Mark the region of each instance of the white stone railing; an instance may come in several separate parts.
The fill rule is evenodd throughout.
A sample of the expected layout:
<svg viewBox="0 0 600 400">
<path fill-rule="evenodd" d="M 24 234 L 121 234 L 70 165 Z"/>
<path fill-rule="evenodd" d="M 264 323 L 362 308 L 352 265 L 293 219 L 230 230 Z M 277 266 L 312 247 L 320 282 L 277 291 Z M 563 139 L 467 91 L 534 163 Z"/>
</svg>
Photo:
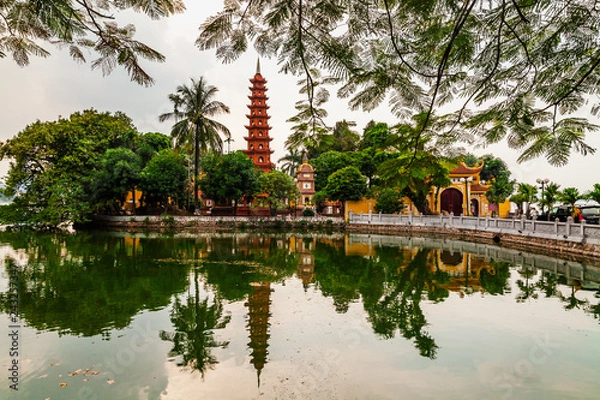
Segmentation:
<svg viewBox="0 0 600 400">
<path fill-rule="evenodd" d="M 545 239 L 551 239 L 600 245 L 600 225 L 587 224 L 583 221 L 579 223 L 572 222 L 571 217 L 566 223 L 535 220 L 470 217 L 466 216 L 438 215 L 409 215 L 387 214 L 356 214 L 349 212 L 348 224 L 403 226 L 415 226 L 463 229 L 537 237 Z"/>
<path fill-rule="evenodd" d="M 371 234 L 349 234 L 349 244 L 360 244 L 372 247 L 388 247 L 392 246 L 409 248 L 418 247 L 432 248 L 453 253 L 468 253 L 486 260 L 505 261 L 517 266 L 539 268 L 563 275 L 568 279 L 579 279 L 583 281 L 589 281 L 600 283 L 600 266 L 562 259 L 548 255 L 529 253 L 505 247 L 443 238 L 420 237 L 412 236 L 403 237 Z"/>
</svg>

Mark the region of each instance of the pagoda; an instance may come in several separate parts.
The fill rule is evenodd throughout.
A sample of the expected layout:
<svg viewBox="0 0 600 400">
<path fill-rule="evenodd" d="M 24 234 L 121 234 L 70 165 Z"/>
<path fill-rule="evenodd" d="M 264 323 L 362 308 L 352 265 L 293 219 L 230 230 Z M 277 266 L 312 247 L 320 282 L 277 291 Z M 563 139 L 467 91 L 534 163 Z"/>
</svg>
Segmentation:
<svg viewBox="0 0 600 400">
<path fill-rule="evenodd" d="M 251 89 L 250 102 L 248 106 L 250 112 L 247 116 L 250 122 L 246 127 L 248 131 L 248 136 L 243 138 L 247 141 L 247 150 L 243 150 L 246 155 L 251 158 L 255 166 L 256 166 L 264 172 L 270 172 L 276 165 L 270 161 L 270 157 L 273 152 L 270 148 L 270 143 L 273 139 L 269 137 L 269 132 L 271 128 L 268 123 L 270 117 L 267 112 L 268 108 L 266 102 L 268 99 L 265 94 L 268 89 L 265 87 L 266 81 L 261 74 L 260 69 L 260 60 L 258 60 L 255 76 L 249 80 L 252 84 Z"/>
</svg>

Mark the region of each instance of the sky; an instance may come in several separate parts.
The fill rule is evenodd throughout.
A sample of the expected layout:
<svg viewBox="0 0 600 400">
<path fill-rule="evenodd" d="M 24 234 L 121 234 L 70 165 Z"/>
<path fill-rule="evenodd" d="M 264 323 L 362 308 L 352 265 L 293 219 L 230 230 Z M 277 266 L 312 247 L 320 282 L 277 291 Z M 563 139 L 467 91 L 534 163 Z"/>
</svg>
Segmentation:
<svg viewBox="0 0 600 400">
<path fill-rule="evenodd" d="M 187 0 L 185 13 L 159 21 L 153 21 L 143 15 L 128 13 L 118 17 L 119 22 L 133 22 L 137 29 L 136 39 L 143 41 L 166 56 L 166 63 L 141 62 L 156 82 L 152 87 L 143 87 L 131 81 L 123 69 L 118 68 L 106 77 L 100 70 L 91 70 L 90 63 L 94 58 L 93 54 L 88 55 L 88 64 L 78 64 L 69 57 L 67 52 L 45 44 L 52 54 L 48 59 L 34 58 L 29 66 L 19 68 L 10 57 L 0 59 L 1 92 L 0 103 L 2 117 L 0 125 L 0 142 L 9 139 L 35 121 L 53 121 L 61 117 L 67 117 L 74 112 L 92 108 L 102 112 L 123 112 L 129 116 L 139 131 L 169 133 L 172 122 L 159 123 L 158 115 L 173 110 L 167 95 L 175 92 L 178 85 L 189 84 L 191 78 L 197 79 L 202 76 L 219 90 L 215 99 L 221 101 L 230 107 L 231 112 L 215 118 L 232 130 L 231 150 L 246 149 L 245 130 L 250 80 L 256 70 L 257 55 L 252 49 L 231 64 L 223 64 L 216 58 L 214 50 L 201 52 L 194 44 L 200 24 L 209 16 L 218 12 L 222 6 L 222 0 L 191 1 Z M 600 183 L 600 131 L 588 135 L 587 142 L 599 151 L 595 155 L 572 155 L 568 164 L 562 167 L 552 167 L 542 158 L 520 164 L 516 162 L 520 152 L 508 148 L 504 142 L 484 148 L 465 148 L 476 155 L 492 154 L 505 160 L 516 181 L 532 184 L 539 178 L 547 178 L 564 187 L 576 187 L 582 192 L 590 191 L 595 183 Z M 281 73 L 275 59 L 261 58 L 261 72 L 267 83 L 273 155 L 271 160 L 275 162 L 286 155 L 284 144 L 294 125 L 285 121 L 296 114 L 295 103 L 303 99 L 296 86 L 299 78 Z M 332 97 L 326 105 L 329 115 L 326 121 L 330 127 L 343 119 L 356 122 L 356 129 L 361 135 L 365 125 L 372 120 L 394 124 L 399 122 L 384 104 L 372 112 L 350 111 L 345 100 L 335 98 L 335 90 L 330 90 Z M 4 176 L 8 170 L 8 161 L 0 161 L 0 176 Z M 590 117 L 590 121 L 600 125 L 600 119 Z"/>
</svg>

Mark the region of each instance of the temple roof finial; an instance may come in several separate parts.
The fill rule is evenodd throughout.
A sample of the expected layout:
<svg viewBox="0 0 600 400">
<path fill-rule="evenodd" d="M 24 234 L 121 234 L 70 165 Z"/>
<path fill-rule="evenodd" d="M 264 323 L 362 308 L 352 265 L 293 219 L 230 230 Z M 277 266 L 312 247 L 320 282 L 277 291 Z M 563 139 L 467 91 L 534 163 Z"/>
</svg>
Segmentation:
<svg viewBox="0 0 600 400">
<path fill-rule="evenodd" d="M 260 63 L 260 58 L 257 58 L 256 74 L 261 74 Z"/>
</svg>

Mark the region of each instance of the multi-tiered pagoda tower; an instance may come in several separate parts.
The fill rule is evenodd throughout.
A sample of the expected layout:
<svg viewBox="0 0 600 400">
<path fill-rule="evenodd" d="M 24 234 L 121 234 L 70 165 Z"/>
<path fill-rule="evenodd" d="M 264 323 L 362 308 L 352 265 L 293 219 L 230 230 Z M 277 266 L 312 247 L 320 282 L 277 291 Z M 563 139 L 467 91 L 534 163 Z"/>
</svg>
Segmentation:
<svg viewBox="0 0 600 400">
<path fill-rule="evenodd" d="M 250 101 L 250 105 L 248 105 L 250 112 L 247 116 L 250 122 L 246 127 L 248 131 L 248 136 L 243 138 L 247 141 L 247 150 L 243 151 L 248 157 L 252 159 L 253 163 L 264 172 L 270 172 L 276 165 L 270 161 L 270 157 L 273 152 L 270 148 L 270 143 L 273 139 L 269 137 L 269 132 L 271 128 L 268 123 L 270 117 L 267 112 L 269 108 L 266 103 L 268 99 L 265 93 L 268 89 L 265 87 L 266 81 L 261 74 L 260 69 L 260 62 L 257 60 L 257 68 L 254 77 L 249 80 L 253 84 L 249 89 L 251 90 Z"/>
</svg>

